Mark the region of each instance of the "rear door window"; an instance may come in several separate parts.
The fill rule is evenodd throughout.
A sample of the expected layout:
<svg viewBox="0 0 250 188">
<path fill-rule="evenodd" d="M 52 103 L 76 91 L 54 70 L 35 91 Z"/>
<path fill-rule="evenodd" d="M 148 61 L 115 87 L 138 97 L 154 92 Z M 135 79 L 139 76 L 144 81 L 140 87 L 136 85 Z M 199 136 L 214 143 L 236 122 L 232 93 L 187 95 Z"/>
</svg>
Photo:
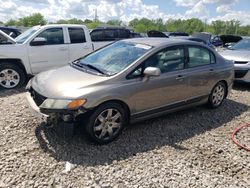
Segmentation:
<svg viewBox="0 0 250 188">
<path fill-rule="evenodd" d="M 188 47 L 189 61 L 187 65 L 188 68 L 196 67 L 200 66 L 209 65 L 211 63 L 215 63 L 215 58 L 213 54 L 208 50 L 204 48 L 200 47 L 192 46 L 190 46 Z"/>
<path fill-rule="evenodd" d="M 106 29 L 108 30 L 104 30 L 104 40 L 107 41 L 112 41 L 117 39 L 118 38 L 118 34 L 117 30 L 113 29 Z"/>
<path fill-rule="evenodd" d="M 73 44 L 78 43 L 82 43 L 86 42 L 85 34 L 83 29 L 81 28 L 68 28 L 70 39 L 71 43 Z"/>
</svg>

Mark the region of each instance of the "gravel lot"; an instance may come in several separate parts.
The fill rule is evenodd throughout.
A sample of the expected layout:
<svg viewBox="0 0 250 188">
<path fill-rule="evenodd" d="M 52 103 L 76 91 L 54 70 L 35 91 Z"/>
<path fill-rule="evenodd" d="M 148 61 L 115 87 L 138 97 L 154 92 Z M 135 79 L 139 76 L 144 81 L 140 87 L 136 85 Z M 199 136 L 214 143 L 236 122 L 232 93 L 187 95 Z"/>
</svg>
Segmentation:
<svg viewBox="0 0 250 188">
<path fill-rule="evenodd" d="M 250 187 L 250 152 L 240 149 L 232 143 L 230 136 L 234 128 L 244 124 L 250 122 L 250 85 L 237 84 L 229 97 L 219 109 L 211 110 L 203 106 L 167 115 L 151 120 L 128 126 L 119 139 L 110 144 L 102 146 L 94 145 L 79 133 L 71 138 L 63 138 L 52 129 L 46 129 L 39 119 L 32 116 L 25 101 L 23 89 L 12 91 L 0 91 L 0 187 L 130 187 L 204 187 Z M 250 133 L 248 128 L 248 131 L 237 136 L 241 143 L 249 142 Z M 65 168 L 71 167 L 71 171 L 66 171 Z"/>
</svg>

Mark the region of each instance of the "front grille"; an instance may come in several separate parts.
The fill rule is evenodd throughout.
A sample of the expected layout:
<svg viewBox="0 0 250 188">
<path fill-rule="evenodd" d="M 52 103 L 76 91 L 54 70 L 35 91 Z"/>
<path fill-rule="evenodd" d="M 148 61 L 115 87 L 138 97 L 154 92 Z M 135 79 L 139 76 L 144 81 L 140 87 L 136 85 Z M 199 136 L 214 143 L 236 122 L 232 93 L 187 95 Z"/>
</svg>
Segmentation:
<svg viewBox="0 0 250 188">
<path fill-rule="evenodd" d="M 235 78 L 241 78 L 245 76 L 247 74 L 248 70 L 235 70 Z"/>
<path fill-rule="evenodd" d="M 235 64 L 247 64 L 249 62 L 247 61 L 234 61 Z"/>
<path fill-rule="evenodd" d="M 32 88 L 30 88 L 30 91 L 31 95 L 37 106 L 39 106 L 46 100 L 46 96 L 45 98 L 43 95 L 41 95 Z"/>
</svg>

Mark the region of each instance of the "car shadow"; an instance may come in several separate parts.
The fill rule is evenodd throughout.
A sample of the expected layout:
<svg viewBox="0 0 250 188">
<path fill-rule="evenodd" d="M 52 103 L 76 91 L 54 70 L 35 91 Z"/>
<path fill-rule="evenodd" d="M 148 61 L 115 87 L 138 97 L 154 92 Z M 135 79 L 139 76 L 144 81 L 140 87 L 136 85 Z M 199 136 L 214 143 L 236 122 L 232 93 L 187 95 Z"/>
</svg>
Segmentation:
<svg viewBox="0 0 250 188">
<path fill-rule="evenodd" d="M 238 82 L 234 82 L 233 88 L 234 90 L 245 91 L 250 91 L 250 83 Z"/>
<path fill-rule="evenodd" d="M 196 135 L 202 134 L 210 130 L 220 127 L 246 111 L 249 110 L 249 106 L 227 99 L 221 107 L 217 109 L 208 109 L 203 106 L 197 107 L 174 113 L 139 123 L 130 125 L 126 128 L 117 140 L 107 145 L 97 145 L 90 142 L 81 134 L 77 134 L 72 137 L 67 138 L 59 136 L 57 132 L 53 129 L 46 129 L 44 124 L 40 124 L 34 131 L 41 148 L 51 156 L 59 161 L 67 161 L 73 164 L 88 166 L 110 164 L 115 161 L 123 160 L 141 153 L 165 146 L 169 146 L 179 150 L 188 150 L 189 148 L 182 147 L 180 143 Z"/>
<path fill-rule="evenodd" d="M 3 89 L 0 88 L 0 98 L 7 97 L 13 95 L 14 95 L 25 92 L 25 87 L 23 87 L 15 89 L 11 89 L 7 90 Z"/>
</svg>

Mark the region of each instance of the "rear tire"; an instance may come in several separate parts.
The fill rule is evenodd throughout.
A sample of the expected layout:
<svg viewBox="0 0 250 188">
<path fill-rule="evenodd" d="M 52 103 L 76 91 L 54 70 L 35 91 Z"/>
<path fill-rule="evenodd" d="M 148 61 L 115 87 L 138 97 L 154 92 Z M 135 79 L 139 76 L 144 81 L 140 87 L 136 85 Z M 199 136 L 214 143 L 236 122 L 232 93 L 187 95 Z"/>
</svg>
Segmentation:
<svg viewBox="0 0 250 188">
<path fill-rule="evenodd" d="M 26 75 L 24 71 L 18 66 L 14 64 L 8 63 L 0 63 L 0 88 L 5 89 L 12 89 L 17 88 L 21 86 L 25 83 L 26 79 Z"/>
<path fill-rule="evenodd" d="M 91 139 L 93 141 L 99 144 L 106 144 L 116 139 L 121 133 L 127 121 L 126 119 L 127 115 L 126 111 L 120 104 L 111 102 L 99 106 L 89 117 L 85 128 L 88 135 Z"/>
<path fill-rule="evenodd" d="M 218 108 L 223 102 L 226 96 L 227 89 L 226 85 L 222 82 L 218 82 L 214 87 L 211 92 L 209 96 L 208 103 L 209 107 L 214 108 Z"/>
</svg>

